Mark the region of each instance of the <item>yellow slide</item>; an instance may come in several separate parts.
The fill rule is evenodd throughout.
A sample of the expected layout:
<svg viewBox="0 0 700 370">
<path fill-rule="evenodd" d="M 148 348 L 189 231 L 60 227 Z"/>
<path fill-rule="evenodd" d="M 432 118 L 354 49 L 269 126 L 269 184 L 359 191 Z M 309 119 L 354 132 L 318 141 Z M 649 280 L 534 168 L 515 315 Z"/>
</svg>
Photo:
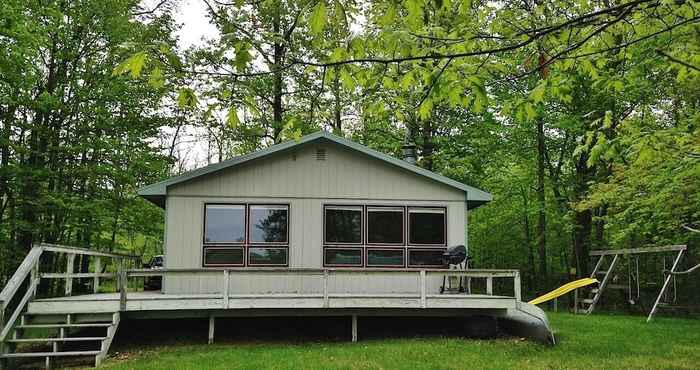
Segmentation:
<svg viewBox="0 0 700 370">
<path fill-rule="evenodd" d="M 600 283 L 597 279 L 591 278 L 583 278 L 566 284 L 548 293 L 534 299 L 528 302 L 529 304 L 533 304 L 535 305 L 546 302 L 570 292 L 570 291 L 596 283 Z"/>
</svg>

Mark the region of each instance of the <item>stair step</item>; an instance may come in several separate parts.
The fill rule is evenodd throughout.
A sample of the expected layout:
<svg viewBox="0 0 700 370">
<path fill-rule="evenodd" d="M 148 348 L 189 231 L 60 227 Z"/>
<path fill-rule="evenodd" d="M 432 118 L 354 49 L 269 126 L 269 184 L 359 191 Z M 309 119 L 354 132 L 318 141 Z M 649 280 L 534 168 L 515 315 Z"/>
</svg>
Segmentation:
<svg viewBox="0 0 700 370">
<path fill-rule="evenodd" d="M 15 339 L 10 339 L 6 342 L 18 343 L 39 342 L 37 343 L 52 342 L 65 342 L 88 341 L 100 341 L 105 339 L 108 337 L 68 337 L 64 338 L 37 338 Z"/>
<path fill-rule="evenodd" d="M 599 288 L 592 288 L 590 291 L 591 293 L 596 294 L 599 292 Z"/>
<path fill-rule="evenodd" d="M 596 274 L 601 275 L 606 275 L 608 272 L 608 270 L 603 270 L 605 271 L 597 271 Z"/>
<path fill-rule="evenodd" d="M 608 284 L 606 287 L 610 289 L 617 289 L 624 290 L 628 290 L 629 286 L 628 285 L 620 284 Z"/>
<path fill-rule="evenodd" d="M 591 304 L 593 303 L 593 299 L 584 299 L 579 302 L 586 304 Z"/>
<path fill-rule="evenodd" d="M 9 353 L 0 355 L 1 358 L 20 358 L 43 357 L 55 357 L 78 356 L 93 356 L 97 355 L 101 353 L 98 349 L 93 351 L 82 351 L 60 352 L 31 352 L 13 353 Z"/>
<path fill-rule="evenodd" d="M 44 328 L 65 328 L 88 327 L 109 327 L 113 325 L 112 323 L 83 323 L 79 324 L 33 324 L 19 325 L 15 328 L 21 329 Z"/>
</svg>

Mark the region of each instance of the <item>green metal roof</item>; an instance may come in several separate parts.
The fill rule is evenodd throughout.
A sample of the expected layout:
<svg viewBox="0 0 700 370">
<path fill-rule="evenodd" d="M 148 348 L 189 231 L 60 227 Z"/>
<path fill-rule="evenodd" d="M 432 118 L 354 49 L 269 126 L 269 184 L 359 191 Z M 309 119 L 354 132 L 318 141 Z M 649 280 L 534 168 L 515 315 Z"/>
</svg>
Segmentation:
<svg viewBox="0 0 700 370">
<path fill-rule="evenodd" d="M 277 144 L 264 149 L 204 167 L 140 188 L 138 194 L 148 200 L 164 208 L 168 185 L 169 186 L 185 182 L 192 179 L 242 164 L 247 162 L 313 142 L 325 140 L 362 153 L 406 170 L 460 190 L 465 191 L 468 207 L 472 209 L 492 200 L 491 194 L 477 188 L 459 182 L 396 158 L 343 138 L 324 131 L 318 132 L 304 136 L 300 139 Z"/>
</svg>

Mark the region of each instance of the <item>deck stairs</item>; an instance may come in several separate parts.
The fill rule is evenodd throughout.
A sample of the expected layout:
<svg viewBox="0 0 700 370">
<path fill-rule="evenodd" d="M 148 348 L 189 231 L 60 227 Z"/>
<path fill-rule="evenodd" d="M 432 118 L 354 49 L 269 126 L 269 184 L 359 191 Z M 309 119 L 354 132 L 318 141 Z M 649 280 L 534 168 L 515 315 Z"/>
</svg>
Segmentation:
<svg viewBox="0 0 700 370">
<path fill-rule="evenodd" d="M 600 284 L 597 286 L 588 290 L 588 297 L 578 301 L 579 306 L 576 310 L 580 310 L 586 314 L 591 314 L 599 301 L 605 289 L 610 283 L 614 275 L 615 269 L 621 257 L 620 253 L 612 255 L 603 255 L 599 257 L 593 270 L 590 277 L 600 280 Z"/>
<path fill-rule="evenodd" d="M 96 367 L 105 358 L 119 325 L 120 317 L 119 311 L 114 313 L 91 313 L 39 314 L 23 313 L 19 321 L 12 329 L 11 334 L 1 343 L 2 349 L 0 356 L 3 366 L 8 369 L 14 368 L 10 363 L 19 359 L 38 358 L 44 358 L 46 368 L 52 368 L 56 358 L 79 357 L 93 357 Z"/>
</svg>

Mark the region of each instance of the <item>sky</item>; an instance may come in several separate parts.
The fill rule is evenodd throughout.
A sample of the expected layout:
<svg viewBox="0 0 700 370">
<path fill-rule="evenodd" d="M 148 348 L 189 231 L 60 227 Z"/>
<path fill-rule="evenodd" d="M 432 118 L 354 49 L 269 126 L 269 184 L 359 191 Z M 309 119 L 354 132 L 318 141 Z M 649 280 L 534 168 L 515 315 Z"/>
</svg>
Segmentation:
<svg viewBox="0 0 700 370">
<path fill-rule="evenodd" d="M 175 33 L 178 37 L 178 42 L 181 49 L 185 49 L 193 45 L 201 43 L 203 39 L 212 39 L 218 37 L 218 32 L 215 26 L 211 24 L 206 15 L 206 4 L 201 0 L 179 0 L 177 4 L 178 9 L 175 13 L 175 20 L 183 26 Z"/>
</svg>

